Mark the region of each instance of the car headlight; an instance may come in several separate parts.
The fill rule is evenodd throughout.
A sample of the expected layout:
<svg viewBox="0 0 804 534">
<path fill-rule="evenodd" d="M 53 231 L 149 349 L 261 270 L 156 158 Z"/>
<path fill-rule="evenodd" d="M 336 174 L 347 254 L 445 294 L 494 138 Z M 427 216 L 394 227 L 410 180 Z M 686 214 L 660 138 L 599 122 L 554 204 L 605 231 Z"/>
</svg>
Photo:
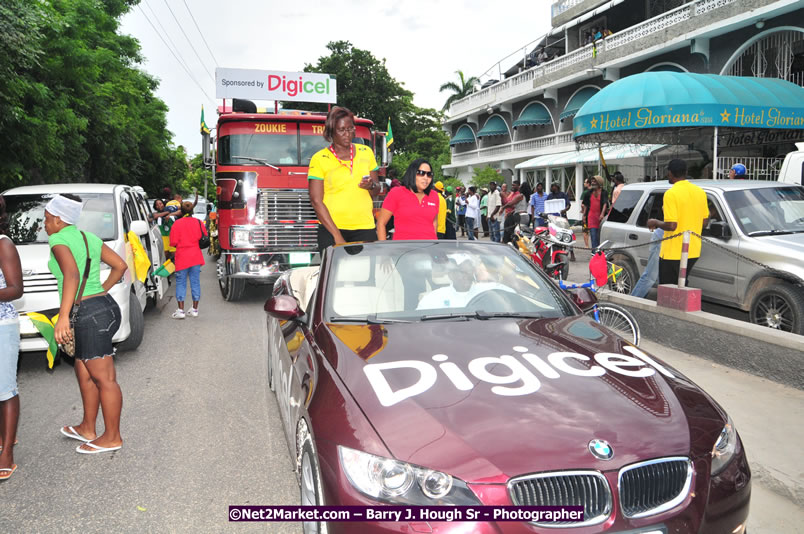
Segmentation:
<svg viewBox="0 0 804 534">
<path fill-rule="evenodd" d="M 251 245 L 250 240 L 250 231 L 248 228 L 240 227 L 233 227 L 231 230 L 231 237 L 230 241 L 232 247 L 247 247 Z"/>
<path fill-rule="evenodd" d="M 464 482 L 445 473 L 417 466 L 396 460 L 377 456 L 345 447 L 339 446 L 338 450 L 341 465 L 353 487 L 362 493 L 379 501 L 395 504 L 430 505 L 477 505 L 481 503 Z"/>
<path fill-rule="evenodd" d="M 737 444 L 738 438 L 736 430 L 730 417 L 729 416 L 727 423 L 722 430 L 712 450 L 712 460 L 710 472 L 712 476 L 716 475 L 723 471 L 735 455 L 737 448 Z"/>
</svg>

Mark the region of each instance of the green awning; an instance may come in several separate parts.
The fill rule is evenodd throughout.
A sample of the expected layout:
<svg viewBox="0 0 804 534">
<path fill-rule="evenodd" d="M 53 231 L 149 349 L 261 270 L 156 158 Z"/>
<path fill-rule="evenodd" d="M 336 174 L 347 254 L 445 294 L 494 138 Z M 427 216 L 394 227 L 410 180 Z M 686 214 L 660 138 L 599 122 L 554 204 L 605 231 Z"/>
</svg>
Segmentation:
<svg viewBox="0 0 804 534">
<path fill-rule="evenodd" d="M 478 138 L 487 136 L 502 135 L 508 135 L 509 131 L 505 121 L 499 116 L 496 115 L 489 118 L 481 130 L 477 134 Z"/>
<path fill-rule="evenodd" d="M 513 127 L 516 128 L 520 126 L 539 125 L 552 124 L 552 120 L 548 111 L 543 105 L 537 104 L 529 104 L 523 111 L 518 119 L 513 123 Z"/>
<path fill-rule="evenodd" d="M 467 144 L 476 142 L 475 136 L 470 126 L 463 124 L 457 131 L 450 141 L 450 146 L 454 146 L 460 144 Z"/>
<path fill-rule="evenodd" d="M 595 87 L 585 87 L 577 92 L 571 97 L 564 110 L 560 115 L 561 120 L 574 116 L 589 99 L 600 91 Z"/>
</svg>

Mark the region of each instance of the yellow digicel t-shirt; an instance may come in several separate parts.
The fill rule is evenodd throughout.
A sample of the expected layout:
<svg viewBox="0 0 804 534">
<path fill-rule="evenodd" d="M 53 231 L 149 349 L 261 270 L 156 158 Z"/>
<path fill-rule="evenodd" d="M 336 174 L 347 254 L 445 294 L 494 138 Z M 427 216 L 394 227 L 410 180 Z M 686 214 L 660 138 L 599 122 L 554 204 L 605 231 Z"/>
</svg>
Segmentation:
<svg viewBox="0 0 804 534">
<path fill-rule="evenodd" d="M 446 201 L 442 194 L 438 193 L 439 203 L 439 209 L 437 217 L 437 232 L 442 234 L 446 233 Z"/>
<path fill-rule="evenodd" d="M 677 222 L 677 229 L 671 234 L 665 233 L 665 239 L 672 235 L 683 234 L 686 230 L 701 234 L 704 219 L 709 217 L 709 212 L 706 194 L 703 189 L 687 180 L 681 180 L 673 185 L 663 196 L 664 222 Z M 660 258 L 668 260 L 680 260 L 683 240 L 680 236 L 679 238 L 663 241 L 660 252 Z M 688 258 L 700 258 L 701 250 L 701 239 L 692 234 L 690 241 Z"/>
<path fill-rule="evenodd" d="M 374 229 L 375 225 L 373 214 L 373 200 L 368 190 L 358 187 L 362 179 L 378 168 L 373 152 L 367 145 L 353 144 L 355 150 L 353 166 L 350 172 L 349 160 L 339 160 L 328 147 L 317 152 L 311 159 L 308 174 L 308 180 L 316 179 L 324 181 L 324 194 L 323 201 L 338 229 L 348 230 Z"/>
</svg>

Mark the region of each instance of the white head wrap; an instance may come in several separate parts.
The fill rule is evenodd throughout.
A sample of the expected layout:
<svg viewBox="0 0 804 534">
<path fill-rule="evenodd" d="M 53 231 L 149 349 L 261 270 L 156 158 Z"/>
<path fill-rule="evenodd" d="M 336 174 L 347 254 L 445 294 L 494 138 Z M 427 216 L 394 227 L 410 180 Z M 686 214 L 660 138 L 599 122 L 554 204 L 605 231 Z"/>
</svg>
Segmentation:
<svg viewBox="0 0 804 534">
<path fill-rule="evenodd" d="M 82 202 L 72 200 L 61 195 L 55 195 L 48 203 L 45 208 L 45 210 L 55 216 L 59 216 L 64 223 L 71 224 L 77 224 L 82 208 Z"/>
</svg>

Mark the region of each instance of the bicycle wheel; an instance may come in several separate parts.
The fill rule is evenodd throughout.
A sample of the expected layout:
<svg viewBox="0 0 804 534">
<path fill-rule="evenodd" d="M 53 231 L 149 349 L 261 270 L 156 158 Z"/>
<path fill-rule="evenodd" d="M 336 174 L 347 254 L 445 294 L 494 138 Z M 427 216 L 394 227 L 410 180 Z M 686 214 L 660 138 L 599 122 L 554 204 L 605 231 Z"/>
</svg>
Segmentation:
<svg viewBox="0 0 804 534">
<path fill-rule="evenodd" d="M 597 305 L 598 322 L 632 343 L 638 347 L 640 338 L 640 331 L 637 321 L 629 311 L 615 304 L 606 303 Z M 589 316 L 594 319 L 594 308 L 585 313 Z"/>
</svg>

